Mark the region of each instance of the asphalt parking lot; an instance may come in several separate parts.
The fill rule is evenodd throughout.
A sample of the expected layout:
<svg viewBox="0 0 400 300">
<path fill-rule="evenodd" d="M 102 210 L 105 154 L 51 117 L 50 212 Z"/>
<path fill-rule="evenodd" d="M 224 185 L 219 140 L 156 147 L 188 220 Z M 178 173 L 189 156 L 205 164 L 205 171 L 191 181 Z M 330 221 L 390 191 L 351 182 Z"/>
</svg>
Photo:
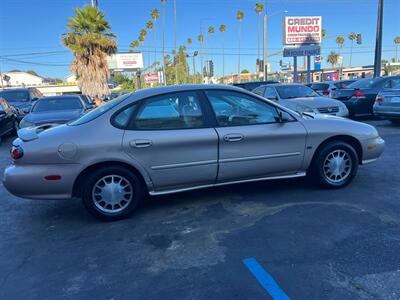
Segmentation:
<svg viewBox="0 0 400 300">
<path fill-rule="evenodd" d="M 385 121 L 367 121 L 377 127 L 386 142 L 386 149 L 381 159 L 373 164 L 362 166 L 354 182 L 343 190 L 321 190 L 305 179 L 253 183 L 152 198 L 129 219 L 111 223 L 99 222 L 86 212 L 79 201 L 33 201 L 19 199 L 11 195 L 0 185 L 0 299 L 273 299 L 243 262 L 252 257 L 290 299 L 400 299 L 400 129 Z M 10 138 L 0 146 L 0 174 L 9 162 Z"/>
</svg>

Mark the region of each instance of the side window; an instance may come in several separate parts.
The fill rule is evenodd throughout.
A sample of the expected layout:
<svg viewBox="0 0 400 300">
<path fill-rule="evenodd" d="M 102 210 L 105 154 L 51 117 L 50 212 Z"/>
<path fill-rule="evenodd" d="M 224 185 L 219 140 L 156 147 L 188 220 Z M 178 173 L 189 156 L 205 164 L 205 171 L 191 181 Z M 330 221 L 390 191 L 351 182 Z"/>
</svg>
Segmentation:
<svg viewBox="0 0 400 300">
<path fill-rule="evenodd" d="M 196 92 L 179 92 L 181 93 L 168 94 L 156 97 L 146 101 L 139 111 L 136 117 L 135 124 L 137 129 L 151 130 L 199 128 L 204 127 L 204 119 L 200 104 Z"/>
<path fill-rule="evenodd" d="M 253 92 L 258 95 L 263 96 L 264 96 L 265 87 L 261 86 L 261 87 L 256 88 Z"/>
<path fill-rule="evenodd" d="M 230 126 L 247 125 L 271 123 L 277 122 L 278 118 L 278 114 L 276 108 L 269 104 L 245 94 L 234 92 L 217 90 L 219 91 L 206 91 L 207 96 L 215 113 L 217 120 L 219 126 Z"/>
<path fill-rule="evenodd" d="M 272 100 L 276 100 L 278 99 L 277 96 L 275 89 L 271 88 L 272 87 L 267 87 L 265 93 L 265 97 L 268 99 Z"/>
<path fill-rule="evenodd" d="M 115 115 L 114 116 L 112 120 L 112 124 L 117 127 L 123 129 L 129 126 L 129 121 L 130 121 L 134 111 L 136 107 L 136 105 L 129 105 L 131 106 L 127 107 L 119 112 Z"/>
<path fill-rule="evenodd" d="M 385 88 L 391 88 L 392 86 L 392 80 L 388 80 L 388 82 L 387 80 L 383 86 Z"/>
</svg>

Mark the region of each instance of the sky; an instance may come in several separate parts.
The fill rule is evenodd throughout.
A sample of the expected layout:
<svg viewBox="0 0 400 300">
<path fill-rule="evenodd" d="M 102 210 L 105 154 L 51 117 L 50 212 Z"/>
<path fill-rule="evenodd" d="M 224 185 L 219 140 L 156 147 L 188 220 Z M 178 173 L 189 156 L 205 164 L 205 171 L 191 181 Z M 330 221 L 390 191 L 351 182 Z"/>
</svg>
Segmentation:
<svg viewBox="0 0 400 300">
<path fill-rule="evenodd" d="M 90 0 L 0 0 L 0 69 L 4 72 L 14 69 L 25 70 L 34 70 L 39 74 L 46 77 L 54 77 L 63 79 L 70 74 L 69 66 L 73 58 L 69 50 L 61 44 L 61 35 L 67 31 L 66 26 L 69 17 L 73 16 L 75 7 L 90 4 Z M 284 16 L 323 16 L 323 27 L 328 33 L 322 47 L 323 67 L 327 67 L 326 58 L 330 51 L 338 51 L 335 39 L 338 34 L 362 33 L 363 45 L 355 45 L 353 52 L 353 65 L 357 66 L 373 64 L 378 0 L 267 0 L 267 10 L 269 15 L 268 28 L 268 50 L 270 54 L 278 53 L 269 58 L 272 70 L 278 70 L 280 59 L 289 64 L 290 58 L 283 58 L 279 52 L 282 48 L 282 21 Z M 190 54 L 199 49 L 197 38 L 201 31 L 205 32 L 209 26 L 215 26 L 215 32 L 209 43 L 209 52 L 214 62 L 216 74 L 222 75 L 222 58 L 221 35 L 218 29 L 220 24 L 224 24 L 228 27 L 225 36 L 225 74 L 229 74 L 237 71 L 238 51 L 238 22 L 235 15 L 238 10 L 244 11 L 245 16 L 242 22 L 241 49 L 241 68 L 254 72 L 257 55 L 257 15 L 254 10 L 256 0 L 177 0 L 177 44 L 187 46 Z M 118 51 L 128 51 L 130 42 L 138 38 L 139 32 L 150 18 L 150 11 L 154 8 L 161 10 L 161 0 L 98 0 L 100 9 L 104 12 L 107 19 L 117 37 Z M 385 0 L 384 11 L 383 58 L 390 60 L 395 55 L 394 36 L 400 36 L 400 0 Z M 173 33 L 173 0 L 168 0 L 166 6 L 166 50 L 171 53 L 174 44 Z M 342 51 L 345 66 L 349 63 L 350 42 L 347 38 Z M 156 25 L 157 38 L 156 45 L 157 51 L 161 51 L 161 18 Z M 143 51 L 148 51 L 148 45 L 154 52 L 153 32 L 145 42 Z M 188 47 L 186 38 L 192 38 L 193 44 Z M 144 52 L 145 63 L 147 64 L 147 52 Z M 200 59 L 195 62 L 199 70 Z"/>
</svg>

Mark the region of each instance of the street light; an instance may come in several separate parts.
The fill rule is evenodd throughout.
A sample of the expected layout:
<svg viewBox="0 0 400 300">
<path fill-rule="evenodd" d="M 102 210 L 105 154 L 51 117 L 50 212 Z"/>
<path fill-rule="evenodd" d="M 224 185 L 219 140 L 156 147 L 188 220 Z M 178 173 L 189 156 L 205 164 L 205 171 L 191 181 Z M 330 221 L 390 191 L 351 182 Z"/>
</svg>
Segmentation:
<svg viewBox="0 0 400 300">
<path fill-rule="evenodd" d="M 274 12 L 271 14 L 267 15 L 267 1 L 265 1 L 265 6 L 264 25 L 264 37 L 263 49 L 264 71 L 264 81 L 267 81 L 268 79 L 268 58 L 267 39 L 267 20 L 272 17 L 276 15 L 284 14 L 288 13 L 288 10 Z"/>
</svg>

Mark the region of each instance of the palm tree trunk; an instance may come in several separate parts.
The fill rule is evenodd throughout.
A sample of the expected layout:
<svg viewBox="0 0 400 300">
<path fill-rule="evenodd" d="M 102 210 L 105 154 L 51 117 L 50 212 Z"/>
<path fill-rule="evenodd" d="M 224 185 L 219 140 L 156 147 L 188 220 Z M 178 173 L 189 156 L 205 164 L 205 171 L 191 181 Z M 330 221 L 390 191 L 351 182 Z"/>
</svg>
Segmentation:
<svg viewBox="0 0 400 300">
<path fill-rule="evenodd" d="M 176 22 L 176 0 L 174 0 L 174 43 L 175 57 L 177 57 L 176 39 L 176 33 L 177 29 Z M 175 84 L 178 84 L 178 70 L 177 68 L 178 64 L 175 64 Z"/>
<path fill-rule="evenodd" d="M 351 43 L 350 53 L 349 64 L 350 68 L 352 65 L 352 56 L 353 50 L 354 40 L 352 40 Z"/>
<path fill-rule="evenodd" d="M 204 83 L 204 74 L 203 69 L 204 71 L 203 55 L 203 44 L 204 43 L 200 42 L 200 55 L 201 65 L 201 69 L 200 73 L 201 75 L 202 83 Z"/>
<path fill-rule="evenodd" d="M 257 58 L 258 66 L 257 75 L 259 75 L 259 70 L 260 54 L 260 14 L 258 14 L 258 35 L 257 33 L 258 37 L 258 47 Z"/>
<path fill-rule="evenodd" d="M 165 2 L 163 2 L 162 7 L 162 15 L 163 13 L 162 20 L 162 56 L 164 81 L 164 85 L 167 85 L 167 80 L 165 64 Z"/>
<path fill-rule="evenodd" d="M 396 44 L 396 53 L 395 51 L 396 62 L 399 62 L 398 57 L 398 44 Z"/>
<path fill-rule="evenodd" d="M 207 78 L 208 76 L 208 64 L 209 66 L 208 61 L 208 33 L 206 33 L 205 46 L 205 63 L 206 65 L 205 64 L 206 73 L 205 71 Z"/>
<path fill-rule="evenodd" d="M 224 48 L 224 33 L 222 33 L 222 83 L 224 83 L 225 69 L 225 63 Z"/>
<path fill-rule="evenodd" d="M 241 82 L 240 65 L 240 58 L 241 42 L 241 24 L 239 20 L 238 33 L 238 80 L 239 84 Z"/>
<path fill-rule="evenodd" d="M 156 50 L 156 30 L 155 21 L 154 23 L 154 30 L 153 34 L 154 42 L 154 71 L 156 71 L 156 64 L 155 64 L 157 59 Z"/>
</svg>

